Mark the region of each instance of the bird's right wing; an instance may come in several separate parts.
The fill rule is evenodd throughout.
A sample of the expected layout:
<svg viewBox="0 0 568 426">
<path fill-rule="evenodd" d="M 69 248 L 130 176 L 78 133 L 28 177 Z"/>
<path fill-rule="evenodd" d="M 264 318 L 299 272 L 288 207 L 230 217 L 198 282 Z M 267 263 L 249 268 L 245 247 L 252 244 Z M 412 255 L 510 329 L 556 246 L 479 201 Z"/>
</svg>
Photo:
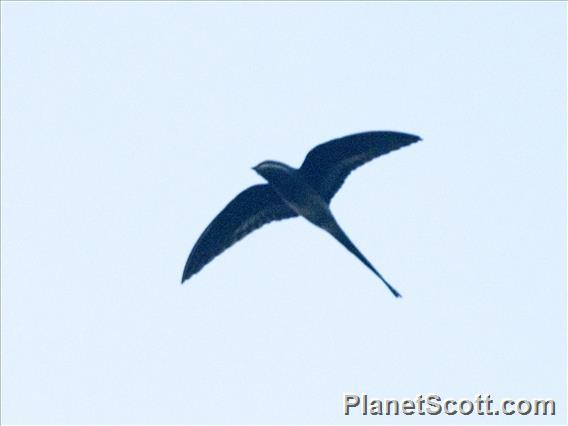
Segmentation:
<svg viewBox="0 0 568 426">
<path fill-rule="evenodd" d="M 417 136 L 404 133 L 389 131 L 371 131 L 346 136 L 341 138 L 332 140 L 317 146 L 308 153 L 300 169 L 310 185 L 320 193 L 328 203 L 340 188 L 349 174 L 357 168 L 375 158 L 416 142 L 422 140 Z"/>
<path fill-rule="evenodd" d="M 255 230 L 270 222 L 298 216 L 296 212 L 292 210 L 268 184 L 260 184 L 248 188 L 235 197 L 213 220 L 198 239 L 191 252 L 185 266 L 182 278 L 182 283 L 198 272 L 208 263 L 225 250 Z"/>
</svg>

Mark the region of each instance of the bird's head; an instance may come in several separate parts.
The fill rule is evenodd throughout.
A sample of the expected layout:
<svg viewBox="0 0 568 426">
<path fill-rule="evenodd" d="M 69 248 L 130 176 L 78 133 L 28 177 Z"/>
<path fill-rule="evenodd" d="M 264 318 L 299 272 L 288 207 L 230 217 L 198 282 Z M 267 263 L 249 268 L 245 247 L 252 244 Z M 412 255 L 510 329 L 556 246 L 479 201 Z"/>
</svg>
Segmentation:
<svg viewBox="0 0 568 426">
<path fill-rule="evenodd" d="M 294 169 L 287 165 L 283 163 L 271 160 L 267 160 L 262 162 L 256 166 L 251 168 L 269 182 L 279 181 L 284 175 L 288 175 L 294 171 Z"/>
</svg>

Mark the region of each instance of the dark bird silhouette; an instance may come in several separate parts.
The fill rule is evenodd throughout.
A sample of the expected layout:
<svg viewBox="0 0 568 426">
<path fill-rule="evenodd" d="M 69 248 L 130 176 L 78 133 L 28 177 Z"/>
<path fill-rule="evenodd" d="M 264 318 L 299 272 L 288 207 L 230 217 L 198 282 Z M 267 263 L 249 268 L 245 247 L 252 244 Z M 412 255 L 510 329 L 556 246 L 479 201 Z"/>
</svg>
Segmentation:
<svg viewBox="0 0 568 426">
<path fill-rule="evenodd" d="M 269 183 L 251 186 L 239 194 L 218 214 L 201 235 L 191 251 L 183 272 L 182 283 L 198 272 L 215 257 L 244 237 L 269 222 L 301 216 L 329 233 L 373 272 L 389 289 L 397 297 L 401 297 L 400 293 L 394 288 L 387 281 L 356 247 L 337 223 L 329 207 L 330 201 L 340 188 L 347 177 L 353 170 L 375 158 L 421 140 L 419 136 L 391 131 L 372 131 L 347 136 L 318 145 L 308 153 L 301 167 L 297 169 L 276 161 L 265 161 L 252 168 Z"/>
</svg>

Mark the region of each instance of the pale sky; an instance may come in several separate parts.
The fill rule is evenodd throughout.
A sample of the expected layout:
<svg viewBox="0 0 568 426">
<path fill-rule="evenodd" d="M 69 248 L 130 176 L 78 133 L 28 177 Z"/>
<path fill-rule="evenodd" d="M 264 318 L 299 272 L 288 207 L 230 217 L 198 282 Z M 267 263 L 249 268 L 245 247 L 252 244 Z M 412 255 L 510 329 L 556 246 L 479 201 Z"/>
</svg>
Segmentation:
<svg viewBox="0 0 568 426">
<path fill-rule="evenodd" d="M 356 423 L 538 424 L 566 422 L 566 5 L 562 3 L 376 3 L 2 2 L 2 419 L 5 424 Z M 364 254 L 405 297 L 395 300 L 375 276 L 327 234 L 300 218 L 271 224 L 232 247 L 183 286 L 178 283 L 189 251 L 210 220 L 240 191 L 263 180 L 250 168 L 268 158 L 298 166 L 311 147 L 330 139 L 365 130 L 397 130 L 420 135 L 425 141 L 376 160 L 353 173 L 331 205 L 338 221 Z M 471 398 L 487 392 L 495 398 L 553 398 L 558 401 L 556 417 L 376 417 L 342 416 L 342 394 L 364 392 L 375 398 L 410 398 L 434 392 L 445 398 Z"/>
</svg>

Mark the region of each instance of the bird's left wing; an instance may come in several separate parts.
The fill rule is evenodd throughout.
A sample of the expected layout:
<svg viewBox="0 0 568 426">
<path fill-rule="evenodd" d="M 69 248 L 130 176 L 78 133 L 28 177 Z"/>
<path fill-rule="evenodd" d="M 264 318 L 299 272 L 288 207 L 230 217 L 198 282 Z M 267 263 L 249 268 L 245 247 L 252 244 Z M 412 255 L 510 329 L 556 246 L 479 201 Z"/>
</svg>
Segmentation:
<svg viewBox="0 0 568 426">
<path fill-rule="evenodd" d="M 295 217 L 297 213 L 292 210 L 268 184 L 261 184 L 250 187 L 239 194 L 218 214 L 201 235 L 192 250 L 186 263 L 182 278 L 182 283 L 198 272 L 208 263 L 225 250 L 255 230 L 272 221 Z"/>
<path fill-rule="evenodd" d="M 320 193 L 328 203 L 340 188 L 349 174 L 357 168 L 375 158 L 421 140 L 418 136 L 399 132 L 387 131 L 372 131 L 350 135 L 329 141 L 313 148 L 307 155 L 299 171 L 305 176 L 309 184 Z"/>
</svg>

